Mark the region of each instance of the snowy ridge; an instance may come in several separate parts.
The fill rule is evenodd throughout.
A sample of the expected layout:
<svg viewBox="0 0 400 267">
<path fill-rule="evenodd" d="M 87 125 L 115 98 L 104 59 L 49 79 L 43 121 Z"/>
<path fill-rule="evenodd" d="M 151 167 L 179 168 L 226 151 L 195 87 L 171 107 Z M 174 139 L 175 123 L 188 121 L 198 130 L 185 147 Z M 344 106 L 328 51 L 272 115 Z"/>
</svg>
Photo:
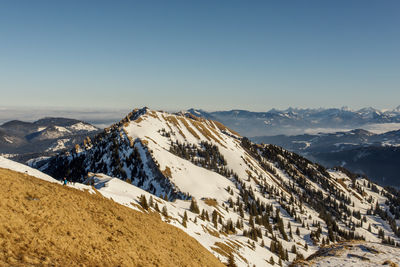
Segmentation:
<svg viewBox="0 0 400 267">
<path fill-rule="evenodd" d="M 57 183 L 59 183 L 59 181 L 55 179 L 50 176 L 43 173 L 36 169 L 29 167 L 25 165 L 5 158 L 1 156 L 0 157 L 0 168 L 3 168 L 12 170 L 18 172 L 27 174 L 41 179 L 47 181 Z"/>
<path fill-rule="evenodd" d="M 96 175 L 92 183 L 103 194 L 122 204 L 136 208 L 142 194 L 148 202 L 152 197 L 152 204 L 148 204 L 150 210 L 162 212 L 162 207 L 166 207 L 168 215 L 162 215 L 165 220 L 187 232 L 223 261 L 232 255 L 239 266 L 266 266 L 272 261 L 286 265 L 296 259 L 304 258 L 316 252 L 321 245 L 351 239 L 362 239 L 375 242 L 399 243 L 398 217 L 400 210 L 393 194 L 363 178 L 354 176 L 342 170 L 328 170 L 299 156 L 272 145 L 256 145 L 217 122 L 185 113 L 172 114 L 143 108 L 135 110 L 129 114 L 120 122 L 113 125 L 100 134 L 73 150 L 49 160 L 42 170 L 57 178 L 66 175 L 76 181 L 87 181 L 89 172 L 97 173 L 102 172 L 108 176 Z M 191 199 L 196 199 L 199 212 L 191 209 Z M 183 223 L 185 211 L 188 217 Z M 166 197 L 173 202 L 161 199 Z"/>
</svg>

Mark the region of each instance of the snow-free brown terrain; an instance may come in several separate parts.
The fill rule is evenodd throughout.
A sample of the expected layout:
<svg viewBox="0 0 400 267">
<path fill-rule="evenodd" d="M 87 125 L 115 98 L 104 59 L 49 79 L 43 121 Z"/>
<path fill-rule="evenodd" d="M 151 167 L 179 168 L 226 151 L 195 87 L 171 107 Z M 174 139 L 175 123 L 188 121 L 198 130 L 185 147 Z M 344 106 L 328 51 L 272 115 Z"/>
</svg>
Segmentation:
<svg viewBox="0 0 400 267">
<path fill-rule="evenodd" d="M 132 210 L 104 197 L 100 194 L 83 191 L 42 180 L 24 173 L 12 171 L 8 169 L 0 168 L 0 266 L 223 266 L 216 258 L 195 240 L 179 229 L 161 221 L 158 213 L 144 213 Z"/>
</svg>

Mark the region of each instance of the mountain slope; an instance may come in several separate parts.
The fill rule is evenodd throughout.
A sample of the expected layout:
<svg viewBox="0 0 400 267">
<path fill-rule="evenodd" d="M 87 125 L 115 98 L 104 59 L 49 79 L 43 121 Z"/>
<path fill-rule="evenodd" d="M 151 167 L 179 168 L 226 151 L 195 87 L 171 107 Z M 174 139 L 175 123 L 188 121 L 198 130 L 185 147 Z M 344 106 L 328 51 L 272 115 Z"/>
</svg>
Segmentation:
<svg viewBox="0 0 400 267">
<path fill-rule="evenodd" d="M 6 169 L 0 168 L 0 248 L 0 266 L 40 266 L 44 265 L 59 266 L 211 266 L 223 266 L 218 260 L 203 248 L 200 244 L 180 230 L 162 222 L 157 214 L 152 213 L 146 214 L 129 209 L 105 198 L 98 194 L 93 194 L 41 180 L 25 174 Z"/>
<path fill-rule="evenodd" d="M 59 151 L 72 148 L 73 144 L 82 142 L 88 136 L 90 137 L 99 132 L 99 129 L 88 123 L 74 119 L 62 118 L 44 118 L 34 122 L 10 121 L 0 125 L 0 154 L 21 162 L 25 162 L 34 158 L 54 156 Z"/>
<path fill-rule="evenodd" d="M 276 136 L 271 136 L 253 137 L 252 140 L 258 143 L 267 143 L 281 146 L 288 150 L 301 154 L 308 158 L 330 167 L 337 166 L 342 166 L 352 171 L 366 175 L 371 179 L 381 185 L 393 186 L 400 187 L 400 182 L 398 179 L 398 164 L 400 157 L 400 130 L 377 134 L 360 129 L 350 131 L 331 133 L 321 133 L 316 135 Z"/>
<path fill-rule="evenodd" d="M 380 265 L 396 267 L 400 261 L 400 249 L 386 245 L 376 243 L 356 242 L 342 242 L 344 243 L 335 244 L 321 248 L 318 252 L 312 255 L 305 261 L 300 261 L 293 265 L 296 266 L 321 266 L 325 267 L 348 266 L 371 266 L 371 267 Z"/>
<path fill-rule="evenodd" d="M 239 266 L 255 265 L 262 266 L 273 260 L 286 265 L 292 261 L 313 254 L 323 244 L 352 239 L 364 239 L 375 242 L 399 243 L 399 229 L 398 220 L 400 213 L 396 192 L 389 192 L 367 180 L 344 170 L 329 170 L 300 156 L 273 145 L 256 145 L 216 121 L 199 118 L 189 113 L 172 114 L 143 108 L 134 110 L 122 120 L 73 150 L 48 160 L 40 169 L 56 178 L 68 177 L 76 181 L 88 181 L 88 172 L 103 173 L 111 177 L 116 177 L 148 192 L 146 198 L 166 197 L 171 201 L 161 202 L 168 210 L 168 215 L 163 219 L 183 229 L 225 262 L 231 253 Z M 193 208 L 190 199 L 196 199 L 197 210 Z M 132 196 L 138 197 L 137 189 L 132 189 Z M 153 202 L 151 210 L 158 211 Z M 98 179 L 94 184 L 105 184 Z"/>
</svg>

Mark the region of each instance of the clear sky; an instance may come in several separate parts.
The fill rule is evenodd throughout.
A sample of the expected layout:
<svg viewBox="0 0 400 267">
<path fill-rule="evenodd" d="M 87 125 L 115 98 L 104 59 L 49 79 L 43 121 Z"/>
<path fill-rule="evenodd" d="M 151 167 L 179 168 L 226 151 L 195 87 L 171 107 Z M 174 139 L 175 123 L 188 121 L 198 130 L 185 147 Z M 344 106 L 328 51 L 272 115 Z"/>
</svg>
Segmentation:
<svg viewBox="0 0 400 267">
<path fill-rule="evenodd" d="M 394 108 L 400 104 L 400 1 L 370 1 L 366 0 L 352 1 L 238 1 L 234 0 L 194 1 L 125 1 L 73 0 L 63 1 L 1 0 L 0 8 L 0 106 L 18 106 L 84 108 L 131 108 L 139 106 L 167 109 L 203 108 L 207 110 L 242 109 L 265 111 L 272 108 L 301 107 L 335 107 L 348 106 L 352 108 L 371 106 L 378 108 Z"/>
</svg>

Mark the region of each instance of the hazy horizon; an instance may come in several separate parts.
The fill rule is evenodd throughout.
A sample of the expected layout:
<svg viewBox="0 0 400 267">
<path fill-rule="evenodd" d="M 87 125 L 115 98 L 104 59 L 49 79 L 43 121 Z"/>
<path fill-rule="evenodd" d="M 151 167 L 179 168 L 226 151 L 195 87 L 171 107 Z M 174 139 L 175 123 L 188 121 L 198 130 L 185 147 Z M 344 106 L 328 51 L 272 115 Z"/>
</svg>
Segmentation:
<svg viewBox="0 0 400 267">
<path fill-rule="evenodd" d="M 86 121 L 98 127 L 102 128 L 107 127 L 123 118 L 125 116 L 131 111 L 136 108 L 141 108 L 146 106 L 144 105 L 140 106 L 136 106 L 131 108 L 109 108 L 105 107 L 91 108 L 79 108 L 57 107 L 12 107 L 0 106 L 0 125 L 11 120 L 18 120 L 32 122 L 45 117 L 59 117 L 75 119 Z M 297 108 L 295 107 L 288 107 L 283 109 L 279 109 L 272 107 L 260 111 L 243 109 L 244 110 L 254 112 L 267 112 L 273 109 L 280 110 L 285 110 L 289 108 Z M 147 107 L 156 110 L 163 110 L 169 112 L 176 112 L 188 109 L 180 109 L 178 108 L 169 110 L 151 107 Z M 200 108 L 193 108 L 196 109 L 208 112 L 236 110 L 232 109 L 208 110 Z M 320 108 L 325 109 L 334 108 L 338 109 L 347 108 L 347 107 L 330 107 Z M 313 133 L 316 131 L 326 132 L 330 132 L 329 130 L 314 130 Z M 394 110 L 396 107 L 391 108 L 389 107 L 382 110 Z M 349 109 L 355 111 L 360 110 L 349 107 Z M 335 130 L 351 130 L 349 129 L 338 129 Z M 374 132 L 381 132 L 381 130 L 377 130 Z M 392 130 L 392 126 L 387 129 Z M 303 110 L 308 108 L 299 108 Z"/>
</svg>

